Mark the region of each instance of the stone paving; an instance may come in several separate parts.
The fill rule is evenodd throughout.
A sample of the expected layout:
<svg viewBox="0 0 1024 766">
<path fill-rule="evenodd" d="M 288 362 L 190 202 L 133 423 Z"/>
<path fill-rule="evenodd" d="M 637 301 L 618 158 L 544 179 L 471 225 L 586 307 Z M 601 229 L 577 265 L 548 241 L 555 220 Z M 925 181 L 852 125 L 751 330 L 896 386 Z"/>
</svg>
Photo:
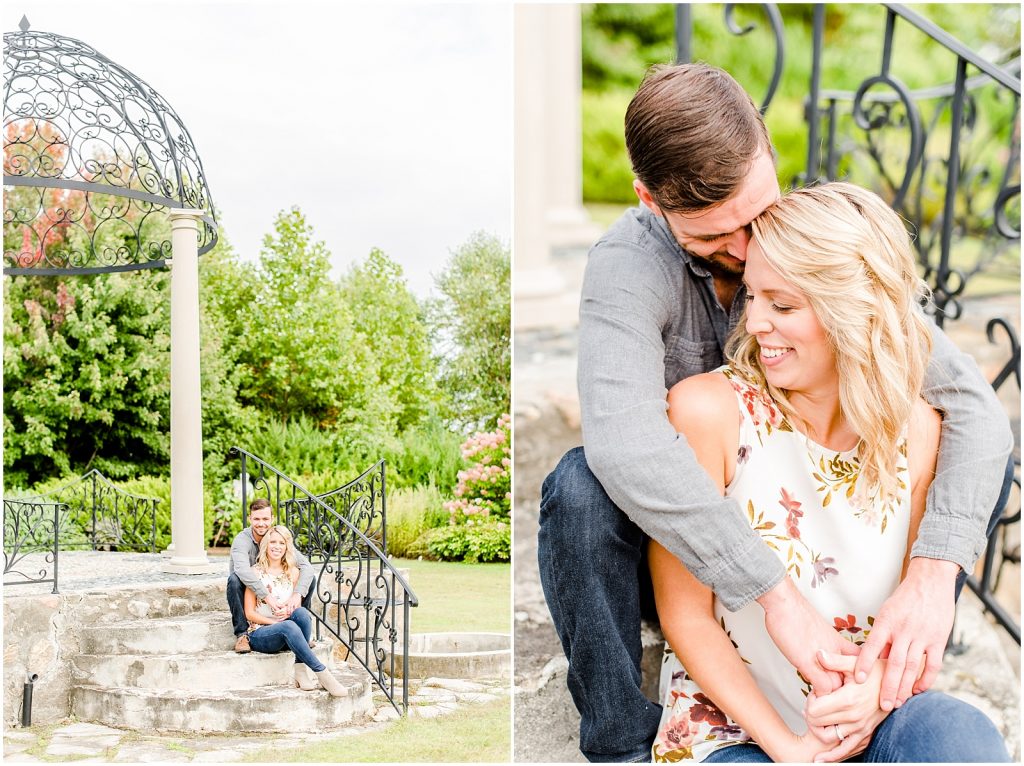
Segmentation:
<svg viewBox="0 0 1024 766">
<path fill-rule="evenodd" d="M 567 449 L 581 444 L 579 406 L 576 390 L 576 302 L 560 294 L 543 307 L 538 300 L 516 301 L 515 370 L 515 571 L 514 594 L 515 625 L 515 737 L 513 758 L 517 762 L 585 762 L 578 748 L 579 717 L 566 688 L 567 663 L 551 622 L 540 584 L 535 554 L 541 481 Z M 993 719 L 1004 734 L 1011 756 L 1020 761 L 1020 647 L 986 615 L 973 594 L 964 590 L 953 631 L 955 651 L 948 651 L 937 687 L 977 706 Z M 1009 346 L 999 331 L 993 344 L 985 336 L 985 324 L 991 317 L 1004 316 L 1020 332 L 1020 302 L 1016 294 L 976 300 L 965 300 L 963 317 L 947 326 L 947 332 L 957 345 L 973 355 L 987 379 L 994 379 L 1009 356 Z M 1009 564 L 1000 581 L 999 598 L 1020 619 L 1020 565 Z M 645 664 L 644 677 L 655 677 L 644 689 L 652 695 L 662 639 L 657 631 L 645 625 L 642 635 L 646 659 L 655 658 L 653 674 Z M 582 250 L 556 260 L 570 292 L 578 289 L 584 255 Z M 1019 436 L 1021 404 L 1019 389 L 1010 380 L 998 393 Z M 1011 528 L 1009 546 L 1020 545 L 1020 524 Z"/>
<path fill-rule="evenodd" d="M 3 762 L 150 763 L 177 762 L 231 762 L 250 758 L 253 753 L 269 748 L 279 751 L 334 741 L 369 732 L 386 730 L 389 724 L 400 716 L 379 691 L 373 695 L 377 710 L 372 720 L 360 725 L 322 734 L 260 735 L 170 734 L 144 734 L 91 723 L 68 721 L 56 725 L 4 730 Z M 507 680 L 490 678 L 477 680 L 431 678 L 410 684 L 410 717 L 435 718 L 452 712 L 464 705 L 477 705 L 495 701 L 512 693 Z"/>
<path fill-rule="evenodd" d="M 4 728 L 3 762 L 122 762 L 141 763 L 178 762 L 225 762 L 245 759 L 264 748 L 285 749 L 338 740 L 367 732 L 384 730 L 400 716 L 380 690 L 373 688 L 374 711 L 370 721 L 321 734 L 232 735 L 173 733 L 149 734 L 68 719 L 58 724 L 36 726 L 29 729 Z M 192 585 L 223 580 L 227 573 L 227 556 L 210 556 L 212 562 L 223 565 L 223 573 L 192 576 L 160 572 L 160 558 L 151 554 L 77 551 L 60 559 L 60 592 L 62 596 L 164 583 L 186 583 Z M 511 683 L 505 678 L 483 678 L 472 680 L 433 677 L 409 682 L 410 717 L 434 718 L 448 714 L 465 705 L 481 705 L 511 694 Z M 19 595 L 44 595 L 50 593 L 53 584 L 25 584 L 10 592 Z M 396 682 L 396 697 L 401 698 L 401 680 Z"/>
<path fill-rule="evenodd" d="M 220 567 L 221 571 L 214 574 L 186 575 L 162 572 L 160 565 L 162 559 L 154 554 L 96 551 L 61 552 L 59 559 L 59 590 L 62 595 L 102 591 L 114 587 L 183 583 L 191 584 L 226 579 L 228 570 L 228 555 L 212 555 L 208 557 L 211 564 Z M 41 594 L 51 593 L 52 583 L 21 584 L 9 592 L 13 595 Z M 26 557 L 27 564 L 21 568 L 33 572 L 32 564 L 39 553 Z"/>
</svg>

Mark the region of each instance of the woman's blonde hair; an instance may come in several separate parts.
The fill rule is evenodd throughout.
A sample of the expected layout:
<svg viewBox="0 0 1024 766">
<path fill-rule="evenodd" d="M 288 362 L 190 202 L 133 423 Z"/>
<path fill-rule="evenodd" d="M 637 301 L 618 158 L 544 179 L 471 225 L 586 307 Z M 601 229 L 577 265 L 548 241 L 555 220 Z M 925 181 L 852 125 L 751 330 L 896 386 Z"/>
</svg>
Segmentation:
<svg viewBox="0 0 1024 766">
<path fill-rule="evenodd" d="M 862 484 L 868 496 L 885 502 L 893 500 L 900 485 L 893 457 L 920 391 L 931 348 L 931 336 L 921 307 L 930 292 L 918 273 L 909 235 L 898 215 L 874 193 L 848 183 L 831 183 L 791 192 L 752 221 L 753 235 L 771 266 L 791 285 L 802 292 L 823 327 L 836 359 L 841 413 L 860 438 L 859 457 Z M 766 380 L 756 339 L 747 333 L 741 321 L 726 345 L 732 366 L 758 384 L 767 388 L 789 420 L 796 415 L 785 391 L 774 388 Z"/>
<path fill-rule="evenodd" d="M 289 529 L 283 525 L 272 525 L 265 533 L 260 542 L 256 565 L 265 571 L 269 571 L 270 563 L 268 551 L 270 536 L 275 532 L 281 535 L 286 545 L 285 555 L 282 560 L 283 573 L 291 579 L 293 571 L 297 571 L 297 567 L 293 537 Z"/>
</svg>

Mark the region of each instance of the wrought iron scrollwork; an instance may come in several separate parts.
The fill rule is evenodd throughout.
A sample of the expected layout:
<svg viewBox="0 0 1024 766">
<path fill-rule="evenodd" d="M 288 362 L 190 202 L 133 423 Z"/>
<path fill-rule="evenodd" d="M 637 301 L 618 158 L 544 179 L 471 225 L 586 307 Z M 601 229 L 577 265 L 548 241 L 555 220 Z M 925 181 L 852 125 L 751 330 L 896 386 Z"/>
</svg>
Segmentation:
<svg viewBox="0 0 1024 766">
<path fill-rule="evenodd" d="M 58 593 L 59 536 L 60 519 L 68 513 L 68 507 L 62 503 L 46 502 L 28 498 L 16 500 L 4 500 L 3 536 L 4 562 L 4 585 L 15 585 L 53 582 L 53 593 Z M 8 580 L 8 575 L 13 575 L 20 579 Z M 36 572 L 27 571 L 38 568 Z"/>
<path fill-rule="evenodd" d="M 410 609 L 419 603 L 416 594 L 385 553 L 386 523 L 384 504 L 386 481 L 385 464 L 382 460 L 353 481 L 322 496 L 311 493 L 275 467 L 239 447 L 232 447 L 230 453 L 240 458 L 243 515 L 253 497 L 266 497 L 276 509 L 278 523 L 285 523 L 294 535 L 296 546 L 317 568 L 316 593 L 312 607 L 318 630 L 324 629 L 345 646 L 349 657 L 362 665 L 399 713 L 408 710 L 408 687 L 403 682 L 400 699 L 396 699 L 397 649 L 401 641 L 403 664 L 402 679 L 408 678 L 408 657 Z"/>
<path fill-rule="evenodd" d="M 156 552 L 156 528 L 159 499 L 131 494 L 116 487 L 96 469 L 92 469 L 81 477 L 47 494 L 24 499 L 58 502 L 67 510 L 59 518 L 60 548 L 67 550 L 85 548 L 96 550 L 110 550 L 144 552 Z"/>
<path fill-rule="evenodd" d="M 79 40 L 29 29 L 4 34 L 4 251 L 5 273 L 92 273 L 163 266 L 171 250 L 167 212 L 171 207 L 206 210 L 200 230 L 200 254 L 208 251 L 217 243 L 216 223 L 203 165 L 187 128 L 162 96 L 139 78 Z"/>
<path fill-rule="evenodd" d="M 1021 564 L 1019 537 L 1015 546 L 1011 544 L 1008 534 L 1009 527 L 1021 522 L 1020 494 L 1021 482 L 1019 445 L 1014 458 L 1013 483 L 1017 487 L 1016 500 L 1017 507 L 1015 512 L 1008 513 L 1009 508 L 1004 508 L 1003 513 L 990 537 L 983 556 L 980 576 L 970 575 L 966 581 L 967 586 L 975 593 L 999 624 L 1020 644 L 1021 638 L 1019 622 L 996 597 L 995 592 L 998 587 L 1005 566 L 1010 563 Z M 991 385 L 997 392 L 1013 375 L 1019 393 L 1021 382 L 1021 349 L 1018 336 L 1013 327 L 1004 318 L 994 318 L 986 324 L 986 337 L 990 343 L 996 343 L 996 328 L 1002 328 L 1010 347 L 1010 358 L 993 380 Z"/>
<path fill-rule="evenodd" d="M 903 176 L 891 203 L 895 208 L 901 207 L 912 182 L 914 173 L 920 162 L 924 143 L 924 139 L 920 116 L 917 105 L 906 86 L 896 78 L 884 74 L 867 78 L 856 90 L 853 101 L 853 117 L 856 124 L 867 133 L 867 140 L 873 157 L 878 163 L 881 171 L 883 154 L 872 141 L 872 132 L 885 127 L 907 127 L 910 131 L 910 143 L 905 163 Z M 883 85 L 892 89 L 905 109 L 905 116 L 902 120 L 895 116 L 892 102 L 875 100 L 865 103 L 868 91 L 876 85 Z"/>
<path fill-rule="evenodd" d="M 383 552 L 387 555 L 386 519 L 385 465 L 383 459 L 352 481 L 339 488 L 317 496 L 326 505 L 345 518 L 364 535 L 377 543 Z M 351 539 L 350 544 L 355 546 L 355 540 Z"/>
<path fill-rule="evenodd" d="M 776 5 L 768 3 L 764 4 L 755 4 L 764 12 L 772 32 L 775 48 L 775 54 L 772 74 L 764 97 L 759 108 L 762 114 L 767 111 L 776 92 L 782 76 L 785 52 L 784 39 L 784 29 L 781 15 Z M 737 36 L 744 36 L 756 29 L 757 25 L 751 22 L 741 28 L 734 19 L 737 3 L 726 3 L 724 10 L 724 20 L 727 28 L 730 33 Z"/>
</svg>

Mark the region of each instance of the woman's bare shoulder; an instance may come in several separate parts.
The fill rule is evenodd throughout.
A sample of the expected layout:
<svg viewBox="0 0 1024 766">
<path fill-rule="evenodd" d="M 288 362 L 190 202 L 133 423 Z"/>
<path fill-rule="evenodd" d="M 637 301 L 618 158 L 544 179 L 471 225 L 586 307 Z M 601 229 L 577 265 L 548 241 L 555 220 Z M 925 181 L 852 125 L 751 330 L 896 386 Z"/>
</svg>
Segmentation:
<svg viewBox="0 0 1024 766">
<path fill-rule="evenodd" d="M 711 372 L 693 376 L 680 381 L 670 389 L 668 396 L 669 418 L 678 431 L 688 432 L 693 429 L 704 433 L 722 429 L 723 424 L 738 423 L 738 410 L 735 395 L 731 384 L 722 372 Z"/>
</svg>

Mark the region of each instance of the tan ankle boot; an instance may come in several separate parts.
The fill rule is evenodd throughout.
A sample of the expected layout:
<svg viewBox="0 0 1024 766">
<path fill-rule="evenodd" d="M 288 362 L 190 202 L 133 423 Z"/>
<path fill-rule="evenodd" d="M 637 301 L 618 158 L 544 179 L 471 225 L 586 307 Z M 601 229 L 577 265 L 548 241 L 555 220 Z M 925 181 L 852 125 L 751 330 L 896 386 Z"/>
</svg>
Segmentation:
<svg viewBox="0 0 1024 766">
<path fill-rule="evenodd" d="M 316 673 L 316 676 L 323 688 L 329 692 L 332 696 L 339 697 L 347 695 L 347 691 L 332 674 L 330 670 L 325 668 L 325 669 Z"/>
<path fill-rule="evenodd" d="M 295 663 L 294 668 L 294 678 L 297 687 L 305 691 L 317 690 L 319 686 L 309 667 L 303 663 Z"/>
</svg>

